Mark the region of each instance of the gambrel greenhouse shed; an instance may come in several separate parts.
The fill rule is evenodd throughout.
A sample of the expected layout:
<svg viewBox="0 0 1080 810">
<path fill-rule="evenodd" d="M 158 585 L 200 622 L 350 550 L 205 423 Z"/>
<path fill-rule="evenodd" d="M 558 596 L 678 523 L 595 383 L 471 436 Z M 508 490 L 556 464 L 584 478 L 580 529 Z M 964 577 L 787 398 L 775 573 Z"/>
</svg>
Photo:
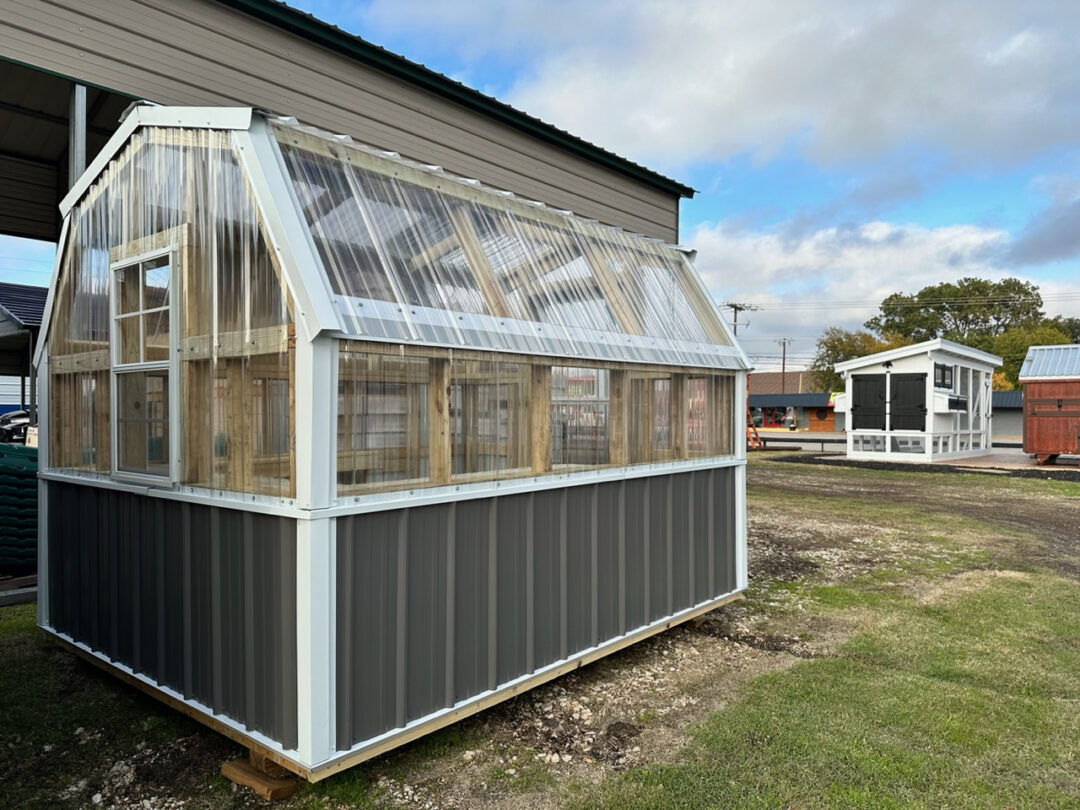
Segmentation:
<svg viewBox="0 0 1080 810">
<path fill-rule="evenodd" d="M 745 458 L 740 421 L 747 364 L 683 250 L 530 202 L 277 117 L 245 109 L 170 108 L 137 106 L 62 205 L 65 218 L 38 365 L 43 395 L 41 625 L 79 651 L 304 776 L 315 780 L 716 606 L 745 588 Z"/>
</svg>

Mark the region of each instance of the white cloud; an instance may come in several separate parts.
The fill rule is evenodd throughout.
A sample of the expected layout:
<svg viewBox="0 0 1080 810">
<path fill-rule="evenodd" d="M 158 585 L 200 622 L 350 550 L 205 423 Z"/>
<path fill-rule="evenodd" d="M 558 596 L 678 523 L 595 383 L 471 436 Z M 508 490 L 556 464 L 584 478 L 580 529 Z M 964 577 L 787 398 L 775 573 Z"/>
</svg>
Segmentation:
<svg viewBox="0 0 1080 810">
<path fill-rule="evenodd" d="M 697 268 L 718 300 L 757 305 L 760 310 L 741 313 L 740 340 L 748 352 L 759 357 L 761 367 L 776 365 L 780 351 L 776 342 L 781 336 L 794 339 L 789 349 L 789 366 L 801 365 L 813 354 L 816 339 L 827 324 L 855 329 L 877 312 L 879 302 L 893 292 L 913 293 L 928 285 L 973 276 L 997 280 L 1014 274 L 1001 260 L 1011 241 L 1005 231 L 968 225 L 928 228 L 877 221 L 850 228 L 825 227 L 796 240 L 772 231 L 740 230 L 725 223 L 700 225 L 685 242 L 698 250 Z M 1020 275 L 1040 286 L 1048 314 L 1067 314 L 1080 303 L 1080 279 L 1050 280 Z"/>
<path fill-rule="evenodd" d="M 1048 147 L 1072 143 L 1080 126 L 1080 50 L 1075 47 L 1080 4 L 1053 2 L 1016 3 L 1012 0 L 899 0 L 868 3 L 864 0 L 760 0 L 754 3 L 718 3 L 713 0 L 593 0 L 589 3 L 470 0 L 449 4 L 427 0 L 372 0 L 363 17 L 375 27 L 409 26 L 471 60 L 487 55 L 527 62 L 528 67 L 508 96 L 515 105 L 604 146 L 666 170 L 749 151 L 764 159 L 792 142 L 821 163 L 867 159 L 910 143 L 943 146 L 960 162 L 1013 165 Z"/>
</svg>

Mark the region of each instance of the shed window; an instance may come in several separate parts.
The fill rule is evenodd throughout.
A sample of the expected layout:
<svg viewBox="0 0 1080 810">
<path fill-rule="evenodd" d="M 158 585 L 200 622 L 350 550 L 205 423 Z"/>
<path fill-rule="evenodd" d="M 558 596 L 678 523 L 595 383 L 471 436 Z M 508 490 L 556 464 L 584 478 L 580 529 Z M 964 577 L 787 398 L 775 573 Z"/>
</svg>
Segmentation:
<svg viewBox="0 0 1080 810">
<path fill-rule="evenodd" d="M 338 416 L 337 437 L 338 450 L 337 477 L 340 493 L 344 494 L 354 488 L 412 480 L 422 481 L 428 478 L 428 399 L 429 359 L 342 350 L 339 359 Z"/>
<path fill-rule="evenodd" d="M 116 469 L 121 472 L 166 477 L 171 475 L 170 428 L 170 300 L 173 258 L 171 253 L 113 268 L 115 327 L 113 345 L 116 399 L 115 430 L 117 452 Z"/>
<path fill-rule="evenodd" d="M 603 369 L 557 366 L 552 368 L 551 395 L 552 465 L 600 465 L 609 463 L 609 372 Z"/>
<path fill-rule="evenodd" d="M 469 360 L 456 360 L 451 363 L 451 385 L 450 404 L 452 475 L 523 470 L 530 466 L 529 423 L 530 365 L 521 363 Z"/>
<path fill-rule="evenodd" d="M 935 363 L 934 370 L 934 387 L 940 389 L 953 390 L 953 379 L 954 369 L 952 365 L 941 363 Z"/>
</svg>

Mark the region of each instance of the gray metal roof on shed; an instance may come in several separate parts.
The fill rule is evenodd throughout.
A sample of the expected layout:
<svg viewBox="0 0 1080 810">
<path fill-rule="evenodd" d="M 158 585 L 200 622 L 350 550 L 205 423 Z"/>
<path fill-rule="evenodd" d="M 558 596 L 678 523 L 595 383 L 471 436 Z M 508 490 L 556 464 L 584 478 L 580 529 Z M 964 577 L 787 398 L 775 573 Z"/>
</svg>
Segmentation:
<svg viewBox="0 0 1080 810">
<path fill-rule="evenodd" d="M 11 283 L 0 283 L 0 308 L 10 315 L 24 327 L 37 327 L 41 325 L 43 313 L 49 288 Z"/>
<path fill-rule="evenodd" d="M 994 410 L 1007 409 L 1019 409 L 1023 407 L 1022 400 L 1022 391 L 1018 390 L 1011 390 L 1007 391 L 992 391 L 992 406 Z"/>
<path fill-rule="evenodd" d="M 1019 373 L 1020 381 L 1053 378 L 1080 378 L 1080 344 L 1037 346 L 1030 347 Z"/>
</svg>

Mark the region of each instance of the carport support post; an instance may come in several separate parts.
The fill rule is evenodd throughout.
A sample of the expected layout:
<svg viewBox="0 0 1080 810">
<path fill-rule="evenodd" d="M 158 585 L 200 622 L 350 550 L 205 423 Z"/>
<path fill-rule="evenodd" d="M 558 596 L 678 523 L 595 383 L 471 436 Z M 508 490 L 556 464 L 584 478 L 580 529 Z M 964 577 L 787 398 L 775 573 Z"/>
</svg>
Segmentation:
<svg viewBox="0 0 1080 810">
<path fill-rule="evenodd" d="M 71 90 L 69 120 L 68 170 L 69 188 L 72 187 L 85 170 L 86 166 L 86 134 L 87 118 L 86 85 L 75 83 Z"/>
</svg>

